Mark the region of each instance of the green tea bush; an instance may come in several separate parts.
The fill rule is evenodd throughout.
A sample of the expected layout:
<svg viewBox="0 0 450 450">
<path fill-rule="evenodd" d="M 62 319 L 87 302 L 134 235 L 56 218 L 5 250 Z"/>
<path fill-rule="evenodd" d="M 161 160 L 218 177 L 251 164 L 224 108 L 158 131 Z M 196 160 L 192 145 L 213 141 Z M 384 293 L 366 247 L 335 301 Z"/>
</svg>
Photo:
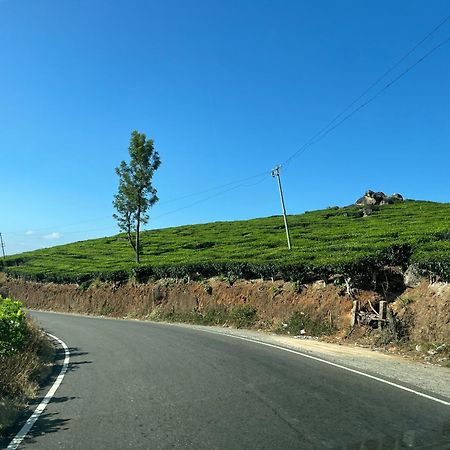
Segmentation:
<svg viewBox="0 0 450 450">
<path fill-rule="evenodd" d="M 279 279 L 303 283 L 328 278 L 335 273 L 351 277 L 354 286 L 371 284 L 373 272 L 382 270 L 384 266 L 398 266 L 403 268 L 412 263 L 417 264 L 425 275 L 434 275 L 443 280 L 450 280 L 450 230 L 448 226 L 450 204 L 416 201 L 405 201 L 396 204 L 381 206 L 376 214 L 365 218 L 359 217 L 359 208 L 353 206 L 289 216 L 293 246 L 290 252 L 285 247 L 282 218 L 278 216 L 242 221 L 212 223 L 146 231 L 142 233 L 143 254 L 141 266 L 134 265 L 132 252 L 122 235 L 73 243 L 7 257 L 0 265 L 0 269 L 11 276 L 31 281 L 80 284 L 97 278 L 103 281 L 121 283 L 131 279 L 141 283 L 164 278 L 199 281 L 214 276 L 223 276 L 232 279 Z"/>
</svg>

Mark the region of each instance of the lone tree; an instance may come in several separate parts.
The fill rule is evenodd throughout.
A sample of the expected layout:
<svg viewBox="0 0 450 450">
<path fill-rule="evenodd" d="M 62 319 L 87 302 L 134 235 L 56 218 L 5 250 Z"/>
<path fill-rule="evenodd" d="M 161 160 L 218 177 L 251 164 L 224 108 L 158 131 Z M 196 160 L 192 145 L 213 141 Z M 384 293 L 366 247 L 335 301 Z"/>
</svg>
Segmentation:
<svg viewBox="0 0 450 450">
<path fill-rule="evenodd" d="M 119 228 L 127 234 L 129 242 L 135 253 L 136 257 L 136 263 L 140 262 L 141 247 L 140 238 L 140 230 L 142 225 L 147 223 L 149 219 L 147 212 L 158 200 L 156 189 L 152 185 L 152 178 L 155 171 L 157 170 L 161 163 L 158 152 L 154 148 L 154 144 L 152 139 L 147 139 L 145 134 L 134 131 L 131 134 L 129 149 L 130 161 L 128 165 L 124 160 L 120 164 L 115 170 L 119 178 L 119 183 L 118 192 L 114 197 L 113 204 L 117 212 L 112 216 L 117 220 Z"/>
</svg>

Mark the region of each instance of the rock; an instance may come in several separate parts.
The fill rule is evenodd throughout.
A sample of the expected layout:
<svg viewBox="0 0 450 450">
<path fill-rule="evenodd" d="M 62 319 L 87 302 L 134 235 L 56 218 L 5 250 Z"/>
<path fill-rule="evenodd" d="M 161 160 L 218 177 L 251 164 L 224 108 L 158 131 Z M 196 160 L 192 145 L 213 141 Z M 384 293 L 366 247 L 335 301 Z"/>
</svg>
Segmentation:
<svg viewBox="0 0 450 450">
<path fill-rule="evenodd" d="M 319 281 L 315 281 L 312 286 L 313 289 L 316 290 L 324 289 L 326 286 L 326 282 L 323 280 L 317 280 Z"/>
<path fill-rule="evenodd" d="M 387 198 L 387 196 L 382 192 L 377 192 L 367 191 L 372 193 L 372 197 L 373 199 L 374 197 L 376 204 L 381 204 L 379 203 Z M 367 196 L 367 193 L 366 194 Z"/>
<path fill-rule="evenodd" d="M 403 275 L 403 280 L 406 287 L 410 287 L 412 288 L 417 287 L 420 283 L 422 278 L 416 266 L 412 265 L 410 265 L 407 269 Z"/>
<path fill-rule="evenodd" d="M 373 197 L 365 195 L 365 196 L 357 200 L 356 205 L 363 206 L 374 205 L 376 204 L 376 200 Z"/>
<path fill-rule="evenodd" d="M 365 207 L 364 209 L 363 207 L 362 214 L 363 212 L 363 217 L 367 217 L 373 214 L 373 209 L 369 207 Z"/>
<path fill-rule="evenodd" d="M 398 193 L 395 193 L 390 196 L 390 198 L 394 201 L 403 201 L 404 199 L 402 195 Z"/>
<path fill-rule="evenodd" d="M 367 190 L 363 197 L 359 198 L 355 203 L 356 205 L 361 206 L 385 205 L 394 203 L 399 201 L 403 201 L 403 197 L 401 194 L 395 193 L 391 196 L 387 196 L 384 192 L 375 192 L 371 190 Z"/>
</svg>

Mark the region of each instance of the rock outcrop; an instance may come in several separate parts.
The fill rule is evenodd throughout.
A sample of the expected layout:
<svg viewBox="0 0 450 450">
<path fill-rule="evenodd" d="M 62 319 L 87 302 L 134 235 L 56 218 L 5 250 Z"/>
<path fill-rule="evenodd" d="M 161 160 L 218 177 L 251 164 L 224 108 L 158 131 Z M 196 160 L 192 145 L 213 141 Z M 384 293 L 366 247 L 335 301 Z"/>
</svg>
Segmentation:
<svg viewBox="0 0 450 450">
<path fill-rule="evenodd" d="M 368 206 L 381 205 L 392 204 L 404 200 L 402 194 L 395 193 L 390 196 L 388 196 L 382 192 L 375 192 L 371 190 L 368 190 L 363 197 L 359 198 L 355 203 L 356 205 L 365 207 Z"/>
</svg>

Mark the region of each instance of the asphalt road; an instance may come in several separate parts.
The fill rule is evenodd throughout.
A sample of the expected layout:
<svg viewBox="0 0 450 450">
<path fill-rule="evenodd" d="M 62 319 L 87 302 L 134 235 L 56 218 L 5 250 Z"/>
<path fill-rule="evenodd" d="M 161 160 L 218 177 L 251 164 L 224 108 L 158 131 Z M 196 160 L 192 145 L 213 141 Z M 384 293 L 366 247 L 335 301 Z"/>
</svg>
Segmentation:
<svg viewBox="0 0 450 450">
<path fill-rule="evenodd" d="M 49 313 L 32 313 L 44 329 L 62 339 L 70 347 L 71 357 L 69 370 L 55 396 L 20 448 L 51 449 L 164 449 L 168 448 L 229 449 L 425 448 L 450 448 L 450 407 L 340 369 L 290 353 L 249 342 L 185 327 L 134 321 L 110 320 Z"/>
</svg>

